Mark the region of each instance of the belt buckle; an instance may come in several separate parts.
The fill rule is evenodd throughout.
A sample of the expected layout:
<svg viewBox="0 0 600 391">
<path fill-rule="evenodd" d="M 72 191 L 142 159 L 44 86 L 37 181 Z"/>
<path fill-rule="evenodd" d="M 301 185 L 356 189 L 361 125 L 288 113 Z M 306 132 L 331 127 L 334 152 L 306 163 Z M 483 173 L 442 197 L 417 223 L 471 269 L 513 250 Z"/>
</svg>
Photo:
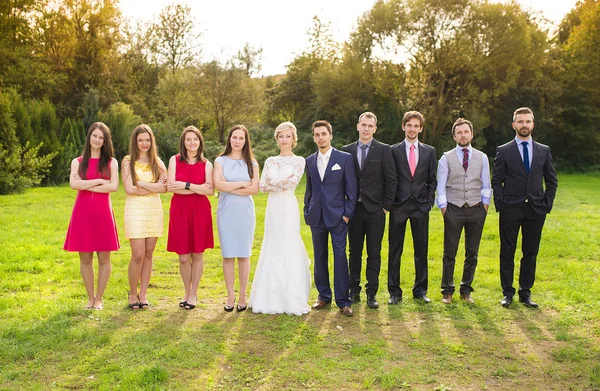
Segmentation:
<svg viewBox="0 0 600 391">
<path fill-rule="evenodd" d="M 469 207 L 468 203 L 465 202 L 461 207 L 462 208 L 464 208 Z"/>
</svg>

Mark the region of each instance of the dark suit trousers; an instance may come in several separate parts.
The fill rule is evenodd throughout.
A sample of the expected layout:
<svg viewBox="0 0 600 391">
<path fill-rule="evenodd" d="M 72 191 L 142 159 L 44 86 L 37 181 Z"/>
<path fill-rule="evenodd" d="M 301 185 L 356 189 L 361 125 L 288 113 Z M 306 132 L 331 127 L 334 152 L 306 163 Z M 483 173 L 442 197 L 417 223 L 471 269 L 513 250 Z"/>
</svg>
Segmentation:
<svg viewBox="0 0 600 391">
<path fill-rule="evenodd" d="M 319 299 L 328 302 L 332 302 L 332 294 L 329 277 L 328 258 L 328 238 L 330 233 L 334 256 L 334 289 L 336 305 L 340 308 L 351 305 L 349 297 L 349 272 L 346 251 L 347 224 L 342 220 L 338 226 L 333 228 L 327 228 L 321 219 L 320 225 L 316 227 L 311 226 L 312 237 L 314 253 L 314 278 L 315 286 L 319 293 Z"/>
<path fill-rule="evenodd" d="M 500 242 L 501 246 L 500 253 L 500 272 L 501 284 L 504 296 L 512 296 L 516 293 L 513 287 L 514 269 L 514 259 L 519 231 L 520 229 L 522 233 L 522 251 L 523 255 L 520 266 L 519 285 L 519 296 L 523 298 L 529 297 L 535 280 L 536 260 L 539 248 L 543 226 L 546 218 L 546 214 L 538 215 L 527 201 L 519 205 L 509 205 L 500 210 L 499 222 Z"/>
<path fill-rule="evenodd" d="M 370 213 L 366 210 L 361 202 L 357 202 L 355 212 L 353 217 L 350 221 L 348 228 L 349 250 L 350 286 L 350 293 L 359 294 L 361 290 L 360 282 L 361 278 L 363 248 L 366 236 L 367 257 L 366 264 L 366 291 L 367 295 L 376 295 L 379 287 L 379 279 L 381 264 L 381 250 L 386 218 L 382 209 L 374 213 Z"/>
<path fill-rule="evenodd" d="M 410 225 L 412 234 L 414 250 L 415 282 L 412 290 L 415 297 L 427 294 L 428 280 L 428 236 L 429 212 L 425 213 L 419 209 L 413 201 L 410 200 L 404 204 L 399 206 L 394 206 L 390 212 L 389 235 L 388 282 L 388 290 L 390 295 L 402 297 L 402 290 L 400 286 L 400 268 L 405 236 L 406 226 L 407 221 L 410 220 Z"/>
<path fill-rule="evenodd" d="M 478 252 L 487 213 L 481 203 L 472 207 L 459 207 L 449 202 L 444 217 L 444 246 L 442 280 L 441 286 L 442 290 L 442 294 L 447 293 L 454 293 L 455 289 L 454 280 L 454 275 L 456 256 L 463 227 L 465 232 L 465 256 L 462 279 L 460 286 L 460 294 L 467 294 L 473 291 L 472 285 L 478 260 Z"/>
</svg>

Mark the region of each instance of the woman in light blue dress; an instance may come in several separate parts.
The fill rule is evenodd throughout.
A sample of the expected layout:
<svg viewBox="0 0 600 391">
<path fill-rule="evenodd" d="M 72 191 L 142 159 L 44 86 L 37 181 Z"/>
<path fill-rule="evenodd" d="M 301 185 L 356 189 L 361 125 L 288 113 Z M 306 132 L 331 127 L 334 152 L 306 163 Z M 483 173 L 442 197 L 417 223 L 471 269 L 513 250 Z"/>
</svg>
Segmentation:
<svg viewBox="0 0 600 391">
<path fill-rule="evenodd" d="M 235 258 L 238 258 L 238 269 L 240 290 L 237 308 L 238 313 L 247 309 L 247 300 L 246 293 L 250 270 L 250 261 L 255 225 L 255 215 L 252 195 L 257 193 L 259 188 L 259 173 L 258 164 L 253 157 L 248 130 L 242 125 L 236 125 L 230 129 L 224 152 L 215 161 L 213 175 L 214 188 L 219 191 L 219 199 L 217 213 L 217 224 L 223 261 L 224 277 L 227 289 L 227 299 L 224 310 L 230 312 L 234 310 L 235 296 L 234 288 L 235 272 Z"/>
</svg>

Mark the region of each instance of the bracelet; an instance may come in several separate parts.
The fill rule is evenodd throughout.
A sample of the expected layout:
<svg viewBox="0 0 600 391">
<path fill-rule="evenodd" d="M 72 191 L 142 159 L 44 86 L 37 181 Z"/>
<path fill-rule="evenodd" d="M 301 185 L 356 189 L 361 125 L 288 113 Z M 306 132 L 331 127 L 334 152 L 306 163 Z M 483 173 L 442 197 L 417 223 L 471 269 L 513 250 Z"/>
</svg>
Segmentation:
<svg viewBox="0 0 600 391">
<path fill-rule="evenodd" d="M 185 189 L 186 190 L 190 190 L 190 182 L 186 182 Z"/>
</svg>

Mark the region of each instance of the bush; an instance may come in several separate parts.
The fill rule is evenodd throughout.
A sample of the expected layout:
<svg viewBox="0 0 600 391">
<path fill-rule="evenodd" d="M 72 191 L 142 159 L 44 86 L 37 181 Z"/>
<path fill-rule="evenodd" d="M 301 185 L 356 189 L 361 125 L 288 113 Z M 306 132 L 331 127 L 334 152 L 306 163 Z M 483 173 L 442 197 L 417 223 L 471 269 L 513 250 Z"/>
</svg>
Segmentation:
<svg viewBox="0 0 600 391">
<path fill-rule="evenodd" d="M 39 152 L 44 143 L 32 147 L 28 141 L 22 146 L 16 134 L 16 122 L 14 118 L 14 107 L 13 103 L 18 96 L 13 90 L 6 93 L 0 92 L 0 194 L 7 194 L 21 192 L 27 188 L 41 183 L 42 180 L 52 166 L 51 162 L 57 153 L 55 152 L 40 156 Z"/>
</svg>

